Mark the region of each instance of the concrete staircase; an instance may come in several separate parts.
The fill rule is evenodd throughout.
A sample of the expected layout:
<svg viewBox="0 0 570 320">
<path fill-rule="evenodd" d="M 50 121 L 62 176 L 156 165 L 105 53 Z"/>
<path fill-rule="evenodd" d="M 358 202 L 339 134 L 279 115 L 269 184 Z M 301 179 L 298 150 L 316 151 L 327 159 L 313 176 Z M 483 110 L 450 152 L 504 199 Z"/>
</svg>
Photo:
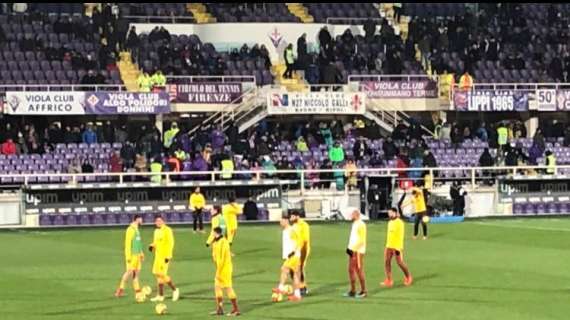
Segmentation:
<svg viewBox="0 0 570 320">
<path fill-rule="evenodd" d="M 289 11 L 294 15 L 298 17 L 303 23 L 314 23 L 314 19 L 309 13 L 308 9 L 301 3 L 286 3 L 287 6 Z"/>
<path fill-rule="evenodd" d="M 299 91 L 308 90 L 308 85 L 304 79 L 300 75 L 298 72 L 293 72 L 293 79 L 287 79 L 283 78 L 283 74 L 286 69 L 285 63 L 275 63 L 271 69 L 272 73 L 275 77 L 275 83 L 282 86 L 286 87 L 288 91 Z"/>
<path fill-rule="evenodd" d="M 212 16 L 208 11 L 207 13 L 207 9 L 205 5 L 201 3 L 189 3 L 186 7 L 188 11 L 192 13 L 192 14 L 195 18 L 197 23 L 201 24 L 206 23 L 215 23 L 217 22 L 216 18 Z"/>
<path fill-rule="evenodd" d="M 120 72 L 121 78 L 128 91 L 135 92 L 140 90 L 137 83 L 137 79 L 140 73 L 138 66 L 132 62 L 132 60 L 130 52 L 124 51 L 119 54 L 120 58 L 119 62 L 117 64 L 118 68 Z"/>
</svg>

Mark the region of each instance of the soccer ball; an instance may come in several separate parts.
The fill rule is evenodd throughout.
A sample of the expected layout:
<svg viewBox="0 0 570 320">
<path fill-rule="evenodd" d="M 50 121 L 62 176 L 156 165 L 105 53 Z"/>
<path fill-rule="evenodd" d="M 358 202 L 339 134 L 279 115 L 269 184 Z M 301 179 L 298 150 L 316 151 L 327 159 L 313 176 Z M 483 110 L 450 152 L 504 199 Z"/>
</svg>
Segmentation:
<svg viewBox="0 0 570 320">
<path fill-rule="evenodd" d="M 167 306 L 165 304 L 161 303 L 160 303 L 155 306 L 155 311 L 157 315 L 162 315 L 166 314 L 167 310 Z"/>
<path fill-rule="evenodd" d="M 429 216 L 425 215 L 427 216 L 423 216 L 422 221 L 425 223 L 429 223 L 430 219 Z"/>
<path fill-rule="evenodd" d="M 285 285 L 285 288 L 284 293 L 288 295 L 294 294 L 293 293 L 293 287 L 290 285 Z"/>
<path fill-rule="evenodd" d="M 142 293 L 147 296 L 151 295 L 152 291 L 151 287 L 149 286 L 144 286 L 142 289 Z"/>
<path fill-rule="evenodd" d="M 135 299 L 137 303 L 144 303 L 146 301 L 146 297 L 148 297 L 143 293 L 145 292 L 138 292 L 137 294 L 136 292 Z"/>
<path fill-rule="evenodd" d="M 277 293 L 276 292 L 272 293 L 272 302 L 281 302 L 283 299 L 283 297 L 281 293 Z"/>
</svg>

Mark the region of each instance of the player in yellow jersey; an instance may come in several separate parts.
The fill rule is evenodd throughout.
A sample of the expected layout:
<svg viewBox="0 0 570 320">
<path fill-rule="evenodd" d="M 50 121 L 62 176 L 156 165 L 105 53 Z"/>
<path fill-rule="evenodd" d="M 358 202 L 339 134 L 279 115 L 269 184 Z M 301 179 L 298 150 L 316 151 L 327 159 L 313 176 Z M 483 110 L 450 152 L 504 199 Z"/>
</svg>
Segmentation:
<svg viewBox="0 0 570 320">
<path fill-rule="evenodd" d="M 300 270 L 300 285 L 301 295 L 304 296 L 308 294 L 308 290 L 306 282 L 306 270 L 305 270 L 309 256 L 311 251 L 310 236 L 310 229 L 309 225 L 305 220 L 300 217 L 300 212 L 295 210 L 290 213 L 290 219 L 291 223 L 299 236 L 301 243 Z"/>
<path fill-rule="evenodd" d="M 344 295 L 347 297 L 365 298 L 367 295 L 365 280 L 364 265 L 364 256 L 366 252 L 367 234 L 366 224 L 362 221 L 360 212 L 358 210 L 354 210 L 351 217 L 353 221 L 348 245 L 346 252 L 349 257 L 349 265 L 348 269 L 350 282 L 350 291 Z M 359 280 L 361 289 L 360 293 L 356 293 L 356 277 Z"/>
<path fill-rule="evenodd" d="M 143 220 L 140 215 L 135 215 L 132 222 L 127 229 L 125 235 L 124 248 L 124 252 L 126 264 L 126 270 L 122 277 L 118 288 L 115 293 L 115 297 L 120 297 L 124 295 L 124 288 L 129 278 L 132 278 L 132 282 L 135 295 L 140 292 L 139 275 L 144 258 L 143 247 L 139 228 L 142 224 Z"/>
<path fill-rule="evenodd" d="M 282 257 L 284 261 L 281 268 L 279 286 L 273 289 L 273 293 L 284 294 L 290 294 L 286 289 L 286 285 L 287 279 L 292 272 L 293 275 L 293 286 L 294 290 L 293 294 L 288 296 L 290 301 L 300 301 L 302 298 L 300 290 L 300 268 L 301 246 L 301 242 L 297 231 L 290 224 L 288 217 L 282 217 L 280 224 L 283 230 L 282 233 Z"/>
<path fill-rule="evenodd" d="M 227 230 L 227 238 L 230 245 L 232 245 L 237 232 L 238 226 L 238 221 L 237 216 L 242 214 L 242 207 L 236 202 L 235 198 L 231 197 L 233 198 L 229 198 L 229 203 L 223 206 L 222 211 L 223 216 L 226 224 Z"/>
<path fill-rule="evenodd" d="M 193 231 L 195 234 L 198 229 L 202 233 L 204 233 L 203 226 L 203 211 L 206 205 L 206 200 L 204 196 L 200 191 L 200 187 L 196 187 L 194 191 L 191 195 L 189 201 L 189 206 L 192 211 L 193 219 Z"/>
<path fill-rule="evenodd" d="M 215 286 L 216 310 L 210 314 L 215 315 L 224 315 L 223 306 L 223 292 L 225 291 L 232 304 L 232 311 L 226 316 L 239 316 L 240 312 L 237 303 L 237 296 L 234 290 L 232 281 L 233 267 L 229 243 L 225 236 L 223 234 L 223 230 L 219 227 L 215 227 L 213 230 L 214 238 L 212 244 L 212 253 L 213 261 L 216 267 L 215 280 L 214 282 Z"/>
<path fill-rule="evenodd" d="M 178 288 L 176 288 L 168 274 L 168 270 L 172 260 L 175 241 L 174 240 L 172 229 L 166 225 L 162 216 L 158 215 L 155 218 L 155 224 L 156 228 L 154 232 L 153 243 L 149 246 L 149 250 L 155 254 L 152 272 L 157 281 L 158 287 L 158 295 L 150 300 L 153 302 L 160 302 L 164 301 L 164 285 L 166 284 L 173 290 L 172 301 L 178 301 L 180 293 Z"/>
<path fill-rule="evenodd" d="M 422 223 L 423 236 L 423 240 L 426 240 L 428 235 L 427 223 L 424 221 L 424 217 L 427 216 L 427 209 L 423 191 L 420 187 L 413 187 L 411 191 L 412 197 L 408 200 L 403 202 L 402 207 L 412 204 L 414 208 L 414 213 L 415 217 L 414 224 L 414 230 L 413 239 L 416 240 L 419 230 L 419 224 Z"/>
<path fill-rule="evenodd" d="M 396 208 L 392 208 L 388 210 L 389 220 L 387 228 L 387 238 L 385 252 L 385 272 L 386 278 L 380 285 L 384 287 L 392 287 L 393 285 L 392 271 L 391 266 L 392 258 L 395 256 L 398 265 L 404 274 L 404 285 L 409 286 L 411 285 L 413 280 L 406 264 L 405 264 L 403 256 L 405 230 L 405 224 L 400 218 L 400 214 Z"/>
<path fill-rule="evenodd" d="M 226 225 L 225 220 L 221 212 L 222 212 L 221 207 L 216 205 L 212 209 L 210 213 L 211 213 L 211 229 L 210 234 L 207 240 L 206 245 L 208 247 L 211 245 L 215 238 L 214 229 L 218 227 L 222 228 L 222 235 L 227 238 Z"/>
</svg>

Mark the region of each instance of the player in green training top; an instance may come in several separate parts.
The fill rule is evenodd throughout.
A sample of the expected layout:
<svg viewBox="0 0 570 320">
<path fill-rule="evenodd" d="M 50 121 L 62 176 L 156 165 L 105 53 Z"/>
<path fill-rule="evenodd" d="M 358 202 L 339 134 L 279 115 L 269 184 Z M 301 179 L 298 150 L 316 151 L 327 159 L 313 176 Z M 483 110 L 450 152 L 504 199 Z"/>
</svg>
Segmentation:
<svg viewBox="0 0 570 320">
<path fill-rule="evenodd" d="M 135 215 L 132 222 L 126 230 L 124 246 L 124 251 L 126 262 L 126 270 L 121 279 L 119 286 L 115 293 L 116 298 L 124 295 L 124 288 L 127 281 L 131 276 L 133 283 L 133 288 L 135 292 L 135 296 L 140 290 L 139 279 L 139 275 L 142 263 L 144 259 L 143 246 L 139 228 L 143 221 L 141 215 Z"/>
</svg>

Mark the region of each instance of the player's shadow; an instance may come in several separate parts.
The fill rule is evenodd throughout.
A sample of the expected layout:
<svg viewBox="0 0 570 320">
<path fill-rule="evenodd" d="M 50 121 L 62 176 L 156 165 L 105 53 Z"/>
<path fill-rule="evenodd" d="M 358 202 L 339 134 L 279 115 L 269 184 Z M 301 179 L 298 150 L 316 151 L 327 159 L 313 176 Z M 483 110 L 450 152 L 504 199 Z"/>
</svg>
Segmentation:
<svg viewBox="0 0 570 320">
<path fill-rule="evenodd" d="M 377 283 L 372 290 L 369 290 L 369 295 L 374 295 L 381 292 L 389 290 L 400 289 L 408 288 L 402 283 L 404 282 L 397 282 L 393 287 L 388 289 L 380 287 L 379 287 Z M 437 277 L 437 274 L 424 274 L 426 275 L 421 275 L 417 277 L 414 277 L 413 285 L 411 287 L 415 285 L 424 281 L 432 279 Z"/>
<path fill-rule="evenodd" d="M 338 291 L 338 289 L 347 284 L 346 282 L 338 282 L 334 283 L 329 283 L 324 285 L 318 286 L 311 288 L 310 289 L 311 294 L 319 295 L 326 294 L 334 293 Z"/>
</svg>

